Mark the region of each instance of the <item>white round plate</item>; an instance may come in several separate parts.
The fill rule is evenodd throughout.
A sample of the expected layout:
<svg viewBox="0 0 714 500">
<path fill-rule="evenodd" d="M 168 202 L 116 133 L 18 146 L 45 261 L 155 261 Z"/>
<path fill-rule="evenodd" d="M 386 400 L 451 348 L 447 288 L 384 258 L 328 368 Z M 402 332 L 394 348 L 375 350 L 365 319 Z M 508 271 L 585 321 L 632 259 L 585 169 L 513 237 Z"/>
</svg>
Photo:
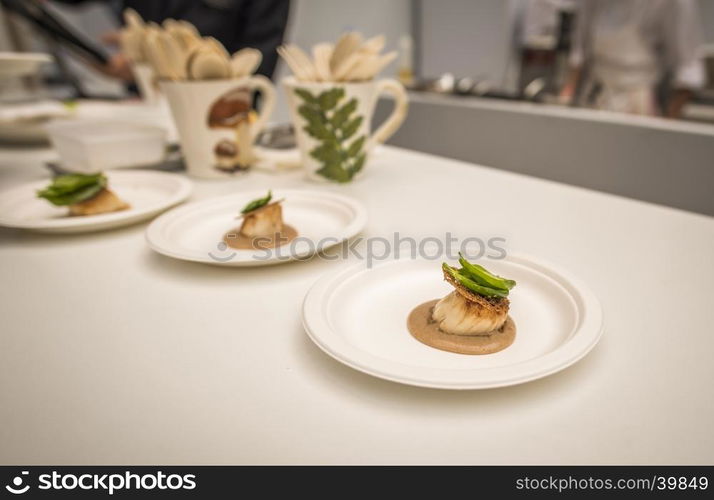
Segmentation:
<svg viewBox="0 0 714 500">
<path fill-rule="evenodd" d="M 519 384 L 546 376 L 568 367 L 586 355 L 600 339 L 603 329 L 602 311 L 597 298 L 578 280 L 552 266 L 527 257 L 510 255 L 502 260 L 488 259 L 484 265 L 495 273 L 516 280 L 518 284 L 510 294 L 511 307 L 510 313 L 517 327 L 516 339 L 511 346 L 500 352 L 488 355 L 466 355 L 447 352 L 428 347 L 412 337 L 406 326 L 407 316 L 414 307 L 429 300 L 440 298 L 453 289 L 443 278 L 439 261 L 422 259 L 405 259 L 382 262 L 368 270 L 363 262 L 322 278 L 309 291 L 303 304 L 303 324 L 309 336 L 323 351 L 348 366 L 380 378 L 411 385 L 445 389 L 482 389 Z"/>
<path fill-rule="evenodd" d="M 86 216 L 69 216 L 67 207 L 58 207 L 36 196 L 36 192 L 49 184 L 49 180 L 33 182 L 0 193 L 0 226 L 19 228 L 43 232 L 62 233 L 74 233 L 95 231 L 129 225 L 149 218 L 187 199 L 192 192 L 192 183 L 183 176 L 161 172 L 134 170 L 136 171 L 107 172 L 108 186 L 120 198 L 131 205 L 129 209 L 110 213 Z"/>
<path fill-rule="evenodd" d="M 4 52 L 0 52 L 0 78 L 17 77 L 33 74 L 38 72 L 41 65 L 52 61 L 50 54 L 40 53 Z"/>
<path fill-rule="evenodd" d="M 47 133 L 44 127 L 49 119 L 40 119 L 36 120 L 31 120 L 6 123 L 0 122 L 0 141 L 8 143 L 37 144 L 47 142 L 49 138 Z"/>
<path fill-rule="evenodd" d="M 224 266 L 256 266 L 269 265 L 296 259 L 306 258 L 315 253 L 317 249 L 323 250 L 347 240 L 360 232 L 367 222 L 367 213 L 363 205 L 355 199 L 330 192 L 277 189 L 273 191 L 273 199 L 283 199 L 283 215 L 285 223 L 294 227 L 298 233 L 298 238 L 274 251 L 258 250 L 236 250 L 225 246 L 221 239 L 227 231 L 240 226 L 240 221 L 236 219 L 243 207 L 252 200 L 265 196 L 267 190 L 243 192 L 184 205 L 165 213 L 151 223 L 146 232 L 147 241 L 151 248 L 159 253 L 178 259 Z"/>
</svg>

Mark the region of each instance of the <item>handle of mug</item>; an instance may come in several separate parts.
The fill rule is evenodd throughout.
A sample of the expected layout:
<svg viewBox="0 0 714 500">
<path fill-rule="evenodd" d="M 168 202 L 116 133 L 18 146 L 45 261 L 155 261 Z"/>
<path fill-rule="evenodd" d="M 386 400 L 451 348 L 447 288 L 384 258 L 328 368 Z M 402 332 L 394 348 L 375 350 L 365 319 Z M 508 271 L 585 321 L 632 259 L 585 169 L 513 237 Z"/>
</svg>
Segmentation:
<svg viewBox="0 0 714 500">
<path fill-rule="evenodd" d="M 370 141 L 370 149 L 377 144 L 383 143 L 396 132 L 402 124 L 406 117 L 408 109 L 408 98 L 404 86 L 396 80 L 392 79 L 382 79 L 377 82 L 377 94 L 386 93 L 391 94 L 394 98 L 395 102 L 393 111 L 390 115 L 379 127 L 372 135 Z"/>
<path fill-rule="evenodd" d="M 251 126 L 251 141 L 255 141 L 259 133 L 264 129 L 267 122 L 273 111 L 275 104 L 275 89 L 271 81 L 263 75 L 253 75 L 246 80 L 247 86 L 255 91 L 259 91 L 262 95 L 261 104 L 261 108 L 258 114 L 257 120 Z"/>
</svg>

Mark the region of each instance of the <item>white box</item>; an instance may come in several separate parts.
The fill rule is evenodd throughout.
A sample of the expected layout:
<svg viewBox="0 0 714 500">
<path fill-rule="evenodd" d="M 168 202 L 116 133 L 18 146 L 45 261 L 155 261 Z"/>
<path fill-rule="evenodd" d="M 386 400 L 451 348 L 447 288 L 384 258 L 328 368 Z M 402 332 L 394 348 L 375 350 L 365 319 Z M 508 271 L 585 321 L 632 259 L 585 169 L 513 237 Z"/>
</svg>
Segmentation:
<svg viewBox="0 0 714 500">
<path fill-rule="evenodd" d="M 122 168 L 154 164 L 163 160 L 166 152 L 166 131 L 158 127 L 117 121 L 93 120 L 55 120 L 46 125 L 50 140 L 60 158 L 61 166 L 67 170 L 82 173 L 91 173 L 116 168 Z"/>
</svg>

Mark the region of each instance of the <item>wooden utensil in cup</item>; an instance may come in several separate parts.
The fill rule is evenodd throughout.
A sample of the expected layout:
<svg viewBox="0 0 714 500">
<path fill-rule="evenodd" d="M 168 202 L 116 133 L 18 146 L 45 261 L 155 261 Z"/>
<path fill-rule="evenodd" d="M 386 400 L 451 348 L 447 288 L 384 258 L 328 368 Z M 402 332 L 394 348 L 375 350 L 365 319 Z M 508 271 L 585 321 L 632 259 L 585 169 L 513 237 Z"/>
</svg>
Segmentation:
<svg viewBox="0 0 714 500">
<path fill-rule="evenodd" d="M 262 54 L 259 50 L 251 48 L 245 48 L 233 54 L 230 63 L 233 77 L 241 77 L 253 74 L 257 69 L 262 61 Z"/>
<path fill-rule="evenodd" d="M 191 55 L 187 69 L 188 76 L 193 80 L 200 80 L 221 79 L 230 78 L 231 74 L 231 67 L 229 61 L 216 51 L 203 49 L 199 49 Z"/>
</svg>

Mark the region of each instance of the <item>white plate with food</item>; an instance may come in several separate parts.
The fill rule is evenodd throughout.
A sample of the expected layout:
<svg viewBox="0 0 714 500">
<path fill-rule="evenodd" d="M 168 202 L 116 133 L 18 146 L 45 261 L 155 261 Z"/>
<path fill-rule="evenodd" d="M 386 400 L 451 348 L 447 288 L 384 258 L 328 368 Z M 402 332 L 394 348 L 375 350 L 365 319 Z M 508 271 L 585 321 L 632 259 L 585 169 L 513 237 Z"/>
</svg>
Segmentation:
<svg viewBox="0 0 714 500">
<path fill-rule="evenodd" d="M 303 323 L 309 337 L 326 353 L 350 367 L 377 377 L 410 385 L 446 389 L 482 389 L 520 384 L 553 374 L 577 362 L 595 346 L 603 333 L 603 316 L 598 299 L 582 282 L 563 270 L 529 257 L 510 255 L 503 259 L 480 259 L 457 264 L 457 259 L 449 259 L 446 270 L 439 261 L 422 259 L 400 259 L 381 262 L 369 268 L 362 262 L 321 278 L 307 294 L 303 306 Z M 465 287 L 463 282 L 486 294 L 481 295 Z"/>
<path fill-rule="evenodd" d="M 242 192 L 185 205 L 172 210 L 159 217 L 147 228 L 146 239 L 151 248 L 161 254 L 182 260 L 225 266 L 262 266 L 306 258 L 343 242 L 359 233 L 368 221 L 365 207 L 358 200 L 339 194 L 323 191 L 278 189 Z"/>
<path fill-rule="evenodd" d="M 26 229 L 35 231 L 57 233 L 74 233 L 95 231 L 124 226 L 148 219 L 189 198 L 193 184 L 183 176 L 160 172 L 135 170 L 92 175 L 72 174 L 58 176 L 53 180 L 32 182 L 0 193 L 0 226 Z"/>
</svg>

